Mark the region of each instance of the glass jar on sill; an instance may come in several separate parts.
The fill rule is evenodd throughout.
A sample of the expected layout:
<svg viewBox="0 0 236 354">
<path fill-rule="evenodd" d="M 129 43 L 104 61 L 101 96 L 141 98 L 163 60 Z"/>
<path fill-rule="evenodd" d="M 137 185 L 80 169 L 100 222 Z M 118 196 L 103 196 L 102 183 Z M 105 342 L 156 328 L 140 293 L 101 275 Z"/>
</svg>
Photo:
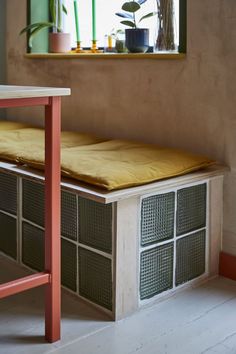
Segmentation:
<svg viewBox="0 0 236 354">
<path fill-rule="evenodd" d="M 105 35 L 104 40 L 104 53 L 116 53 L 117 51 L 115 46 L 116 42 L 114 34 L 108 34 L 110 35 Z"/>
<path fill-rule="evenodd" d="M 117 30 L 115 36 L 116 41 L 115 44 L 116 49 L 118 53 L 124 53 L 128 52 L 128 51 L 125 45 L 125 31 L 123 30 Z"/>
</svg>

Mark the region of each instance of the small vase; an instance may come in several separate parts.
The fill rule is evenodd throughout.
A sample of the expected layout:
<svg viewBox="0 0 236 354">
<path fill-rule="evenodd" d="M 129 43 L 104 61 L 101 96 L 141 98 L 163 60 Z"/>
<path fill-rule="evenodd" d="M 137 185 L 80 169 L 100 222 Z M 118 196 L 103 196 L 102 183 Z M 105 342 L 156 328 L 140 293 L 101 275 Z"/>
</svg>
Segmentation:
<svg viewBox="0 0 236 354">
<path fill-rule="evenodd" d="M 62 53 L 67 52 L 71 50 L 71 46 L 70 33 L 65 33 L 59 32 L 61 33 L 49 33 L 49 51 L 52 53 Z"/>
<path fill-rule="evenodd" d="M 117 52 L 120 53 L 125 53 L 127 52 L 127 48 L 125 46 L 125 40 L 116 39 L 116 42 L 115 47 Z"/>
<path fill-rule="evenodd" d="M 148 50 L 149 46 L 149 29 L 145 29 L 141 28 L 142 29 L 126 29 L 125 32 L 125 44 L 129 52 L 134 53 L 144 53 Z"/>
</svg>

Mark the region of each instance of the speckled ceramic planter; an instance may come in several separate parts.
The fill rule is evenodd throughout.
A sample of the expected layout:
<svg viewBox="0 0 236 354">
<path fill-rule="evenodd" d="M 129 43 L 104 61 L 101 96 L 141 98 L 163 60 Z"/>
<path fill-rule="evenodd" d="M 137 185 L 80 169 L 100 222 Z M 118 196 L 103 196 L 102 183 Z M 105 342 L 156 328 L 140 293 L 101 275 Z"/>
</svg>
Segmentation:
<svg viewBox="0 0 236 354">
<path fill-rule="evenodd" d="M 49 36 L 49 51 L 52 53 L 62 53 L 67 52 L 71 50 L 70 33 L 50 33 Z"/>
</svg>

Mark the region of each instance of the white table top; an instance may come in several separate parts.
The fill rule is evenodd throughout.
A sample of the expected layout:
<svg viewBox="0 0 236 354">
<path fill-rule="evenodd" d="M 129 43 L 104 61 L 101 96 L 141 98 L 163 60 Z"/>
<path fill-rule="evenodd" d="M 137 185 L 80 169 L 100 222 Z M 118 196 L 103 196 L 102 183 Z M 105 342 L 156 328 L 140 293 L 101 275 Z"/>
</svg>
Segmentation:
<svg viewBox="0 0 236 354">
<path fill-rule="evenodd" d="M 63 88 L 45 87 L 23 86 L 0 85 L 0 99 L 11 99 L 24 98 L 43 97 L 62 96 L 66 96 L 71 94 L 71 90 L 68 88 Z"/>
</svg>

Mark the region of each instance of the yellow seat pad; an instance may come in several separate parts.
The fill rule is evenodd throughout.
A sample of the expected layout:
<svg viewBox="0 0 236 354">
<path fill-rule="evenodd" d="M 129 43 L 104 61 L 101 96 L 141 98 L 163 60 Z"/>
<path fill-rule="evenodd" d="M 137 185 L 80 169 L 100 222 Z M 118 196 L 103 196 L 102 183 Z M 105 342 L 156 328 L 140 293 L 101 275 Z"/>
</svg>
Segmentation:
<svg viewBox="0 0 236 354">
<path fill-rule="evenodd" d="M 27 128 L 32 127 L 28 124 L 19 122 L 7 121 L 0 121 L 0 131 L 11 130 Z"/>
<path fill-rule="evenodd" d="M 95 144 L 68 148 L 62 148 L 62 161 L 61 166 L 63 175 L 109 190 L 117 189 L 139 185 L 187 173 L 208 166 L 214 162 L 206 157 L 174 149 L 158 147 L 159 146 L 131 142 L 119 140 L 111 140 Z M 30 151 L 22 161 L 33 167 L 42 168 L 43 164 L 42 158 L 39 154 L 32 160 Z"/>
<path fill-rule="evenodd" d="M 6 130 L 0 131 L 0 158 L 8 161 L 15 162 L 22 162 L 22 158 L 24 158 L 24 156 L 30 154 L 32 161 L 40 156 L 42 163 L 44 163 L 44 150 L 45 134 L 43 129 L 35 128 L 24 128 L 26 129 Z M 84 134 L 76 132 L 66 132 L 61 133 L 61 145 L 62 149 L 65 148 L 76 146 L 91 144 L 101 141 L 101 139 L 88 134 Z"/>
</svg>

